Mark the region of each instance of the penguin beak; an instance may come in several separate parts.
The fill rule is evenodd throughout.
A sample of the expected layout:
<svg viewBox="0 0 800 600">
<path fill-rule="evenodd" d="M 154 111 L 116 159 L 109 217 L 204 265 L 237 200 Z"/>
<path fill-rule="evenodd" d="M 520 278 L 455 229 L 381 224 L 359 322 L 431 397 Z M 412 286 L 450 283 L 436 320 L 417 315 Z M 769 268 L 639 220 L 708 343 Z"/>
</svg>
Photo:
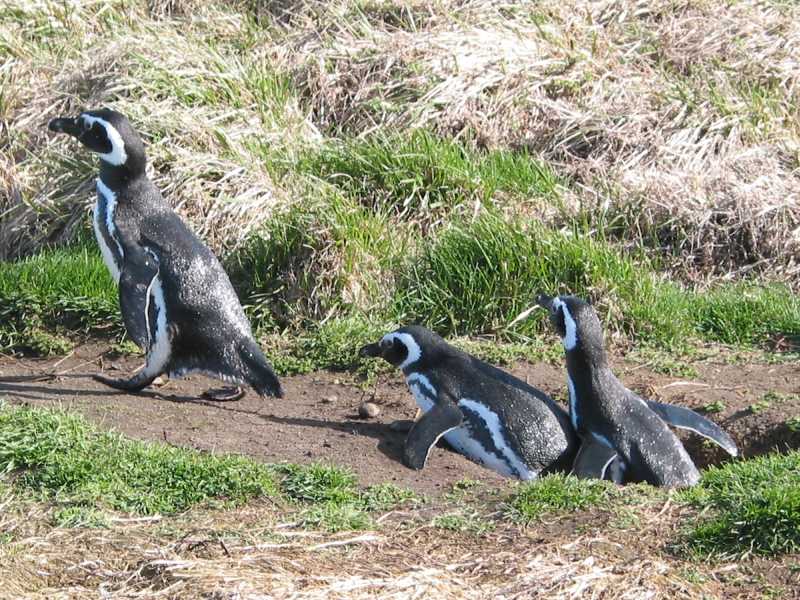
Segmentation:
<svg viewBox="0 0 800 600">
<path fill-rule="evenodd" d="M 360 349 L 358 353 L 360 357 L 379 357 L 383 355 L 383 353 L 380 347 L 379 343 L 373 343 L 364 346 Z"/>
<path fill-rule="evenodd" d="M 82 130 L 78 124 L 76 119 L 65 117 L 60 118 L 52 119 L 48 125 L 49 130 L 58 133 L 65 133 L 75 137 L 80 137 Z"/>
<path fill-rule="evenodd" d="M 538 294 L 536 298 L 536 303 L 543 308 L 552 313 L 553 308 L 552 304 L 553 304 L 554 297 L 548 296 L 544 294 Z"/>
</svg>

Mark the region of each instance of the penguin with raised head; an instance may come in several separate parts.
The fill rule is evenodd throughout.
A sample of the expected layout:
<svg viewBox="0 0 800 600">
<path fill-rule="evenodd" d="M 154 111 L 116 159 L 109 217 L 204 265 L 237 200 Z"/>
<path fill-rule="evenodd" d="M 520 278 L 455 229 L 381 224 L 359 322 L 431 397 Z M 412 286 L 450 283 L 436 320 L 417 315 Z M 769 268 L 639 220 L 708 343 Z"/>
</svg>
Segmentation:
<svg viewBox="0 0 800 600">
<path fill-rule="evenodd" d="M 646 401 L 625 387 L 615 376 L 608 365 L 601 325 L 593 306 L 574 296 L 551 297 L 539 294 L 537 303 L 549 311 L 551 323 L 562 338 L 566 358 L 570 419 L 582 442 L 573 466 L 573 473 L 578 476 L 603 478 L 611 468 L 616 474 L 613 478 L 619 483 L 645 481 L 653 485 L 669 487 L 686 487 L 699 482 L 699 472 L 683 446 L 668 425 L 691 430 L 712 440 L 734 457 L 738 452 L 734 441 L 713 422 L 688 409 L 661 403 Z"/>
<path fill-rule="evenodd" d="M 403 457 L 404 464 L 413 469 L 423 468 L 434 445 L 443 436 L 452 448 L 472 460 L 506 476 L 529 480 L 545 473 L 568 470 L 577 450 L 577 442 L 566 413 L 547 395 L 513 376 L 447 344 L 440 336 L 420 326 L 408 326 L 384 335 L 380 341 L 364 346 L 360 351 L 361 356 L 380 357 L 403 371 L 409 388 L 423 414 L 414 424 L 406 439 Z"/>
<path fill-rule="evenodd" d="M 166 203 L 161 194 L 145 174 L 146 156 L 141 138 L 122 114 L 106 109 L 83 112 L 76 117 L 55 118 L 49 122 L 49 130 L 72 136 L 101 158 L 93 220 L 94 231 L 105 263 L 119 287 L 119 301 L 125 327 L 133 341 L 146 351 L 146 365 L 130 379 L 111 379 L 100 375 L 94 376 L 98 381 L 120 390 L 140 391 L 164 372 L 174 377 L 199 372 L 239 385 L 249 384 L 261 396 L 282 396 L 281 386 L 272 368 L 253 337 L 250 326 L 228 277 L 214 254 Z M 238 389 L 211 397 L 220 400 L 241 397 L 242 391 Z"/>
</svg>

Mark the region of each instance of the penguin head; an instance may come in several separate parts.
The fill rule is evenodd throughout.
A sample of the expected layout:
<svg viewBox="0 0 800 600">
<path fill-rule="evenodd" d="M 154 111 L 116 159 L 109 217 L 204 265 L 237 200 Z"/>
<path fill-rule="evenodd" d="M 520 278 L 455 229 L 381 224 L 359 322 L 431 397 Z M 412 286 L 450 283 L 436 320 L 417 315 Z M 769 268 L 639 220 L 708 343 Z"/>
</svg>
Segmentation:
<svg viewBox="0 0 800 600">
<path fill-rule="evenodd" d="M 146 160 L 143 143 L 140 137 L 130 124 L 126 117 L 115 111 L 108 109 L 100 109 L 80 113 L 76 118 L 64 117 L 52 119 L 47 126 L 50 130 L 57 133 L 65 133 L 75 138 L 91 151 L 97 154 L 103 162 L 110 166 L 128 171 L 133 175 L 144 171 Z"/>
<path fill-rule="evenodd" d="M 581 348 L 586 351 L 603 353 L 604 342 L 601 324 L 595 310 L 590 303 L 571 295 L 552 297 L 540 293 L 536 300 L 537 304 L 548 310 L 551 323 L 561 337 L 565 350 L 569 351 Z"/>
<path fill-rule="evenodd" d="M 422 326 L 406 326 L 385 335 L 378 342 L 364 346 L 359 350 L 359 355 L 363 357 L 380 357 L 400 369 L 405 369 L 419 362 L 424 356 L 428 358 L 431 353 L 444 342 L 440 336 Z"/>
</svg>

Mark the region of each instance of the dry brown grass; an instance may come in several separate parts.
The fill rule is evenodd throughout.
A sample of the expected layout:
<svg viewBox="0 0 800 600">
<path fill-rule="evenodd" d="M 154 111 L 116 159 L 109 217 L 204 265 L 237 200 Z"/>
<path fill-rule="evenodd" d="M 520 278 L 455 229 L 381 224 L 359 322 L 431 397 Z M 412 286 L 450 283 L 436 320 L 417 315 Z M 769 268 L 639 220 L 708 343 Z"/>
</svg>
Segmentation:
<svg viewBox="0 0 800 600">
<path fill-rule="evenodd" d="M 194 5 L 192 19 L 176 22 L 167 15 L 184 11 L 180 2 L 150 2 L 154 17 L 141 5 L 122 8 L 106 1 L 76 2 L 66 14 L 57 2 L 26 2 L 15 19 L 0 19 L 0 32 L 10 59 L 2 67 L 12 83 L 0 106 L 0 162 L 5 167 L 0 182 L 0 258 L 26 255 L 42 244 L 68 239 L 94 200 L 93 179 L 96 171 L 91 158 L 70 140 L 55 138 L 45 130 L 49 118 L 106 105 L 125 113 L 148 140 L 151 174 L 172 205 L 190 220 L 195 230 L 217 250 L 231 249 L 263 221 L 277 203 L 284 203 L 287 190 L 275 184 L 267 170 L 264 154 L 248 145 L 256 139 L 266 146 L 290 139 L 315 138 L 315 128 L 307 122 L 290 94 L 274 107 L 270 98 L 261 98 L 253 79 L 269 72 L 269 57 L 251 54 L 246 61 L 232 52 L 230 45 L 245 27 L 244 16 Z M 44 40 L 36 37 L 37 30 L 52 28 Z"/>
<path fill-rule="evenodd" d="M 565 2 L 519 3 L 463 2 L 444 10 L 441 3 L 413 3 L 418 19 L 408 17 L 404 27 L 371 19 L 342 18 L 340 4 L 294 19 L 286 37 L 296 50 L 289 55 L 320 125 L 362 134 L 386 127 L 430 127 L 443 134 L 473 137 L 480 146 L 527 147 L 554 162 L 573 180 L 573 209 L 598 217 L 597 222 L 617 222 L 622 238 L 669 246 L 679 271 L 725 274 L 755 269 L 793 279 L 799 271 L 794 258 L 800 248 L 800 120 L 796 109 L 800 96 L 800 9 L 794 4 L 655 1 Z M 400 2 L 371 3 L 404 14 Z"/>
<path fill-rule="evenodd" d="M 643 535 L 651 539 L 628 546 L 619 542 L 630 534 L 604 528 L 576 535 L 577 523 L 563 518 L 525 530 L 506 524 L 483 536 L 450 533 L 434 527 L 413 513 L 389 514 L 378 531 L 331 534 L 297 529 L 292 523 L 282 522 L 273 508 L 258 504 L 228 513 L 197 511 L 170 519 L 115 519 L 109 529 L 65 529 L 46 525 L 47 510 L 37 506 L 18 513 L 15 541 L 0 547 L 6 567 L 2 580 L 3 590 L 17 598 L 170 598 L 291 598 L 309 600 L 328 598 L 356 599 L 377 598 L 550 598 L 562 600 L 581 598 L 624 598 L 629 599 L 714 597 L 724 589 L 714 580 L 723 572 L 733 579 L 741 573 L 736 565 L 696 566 L 653 551 L 659 536 L 671 530 L 681 513 L 670 503 L 642 513 Z M 684 568 L 696 569 L 708 580 L 703 586 L 686 580 Z M 651 549 L 650 556 L 636 554 L 643 546 Z"/>
<path fill-rule="evenodd" d="M 0 257 L 24 256 L 42 244 L 71 238 L 92 200 L 92 164 L 65 140 L 52 140 L 43 127 L 50 116 L 104 103 L 124 111 L 149 138 L 154 178 L 170 200 L 216 250 L 235 248 L 278 205 L 284 206 L 308 185 L 307 177 L 291 172 L 278 178 L 268 164 L 272 154 L 291 157 L 297 148 L 331 138 L 423 127 L 485 147 L 527 148 L 551 161 L 570 182 L 563 219 L 580 213 L 629 244 L 663 248 L 670 269 L 688 279 L 761 273 L 797 282 L 800 241 L 800 116 L 800 8 L 795 4 L 709 0 L 498 2 L 485 0 L 237 2 L 206 3 L 193 0 L 143 0 L 123 5 L 105 0 L 84 0 L 67 4 L 38 0 L 22 3 L 0 20 L 0 83 Z M 276 71 L 287 78 L 289 91 L 260 95 L 252 77 L 254 72 Z"/>
</svg>

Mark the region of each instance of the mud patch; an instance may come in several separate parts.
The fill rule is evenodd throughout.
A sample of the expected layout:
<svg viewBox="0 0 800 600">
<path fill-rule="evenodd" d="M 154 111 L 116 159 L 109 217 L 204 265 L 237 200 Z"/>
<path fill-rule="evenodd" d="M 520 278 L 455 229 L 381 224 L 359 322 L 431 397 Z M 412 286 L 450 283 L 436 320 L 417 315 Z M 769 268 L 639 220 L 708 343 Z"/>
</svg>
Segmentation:
<svg viewBox="0 0 800 600">
<path fill-rule="evenodd" d="M 105 345 L 87 344 L 63 359 L 36 359 L 0 358 L 0 396 L 13 403 L 60 407 L 78 412 L 104 427 L 113 428 L 133 438 L 158 441 L 207 451 L 242 453 L 266 462 L 324 462 L 350 467 L 365 485 L 388 481 L 427 494 L 439 495 L 464 478 L 498 486 L 505 480 L 444 447 L 433 450 L 425 470 L 417 472 L 406 468 L 400 462 L 404 434 L 389 429 L 393 420 L 413 418 L 417 409 L 400 376 L 384 376 L 368 391 L 352 374 L 324 372 L 284 378 L 285 399 L 261 399 L 251 392 L 237 402 L 212 402 L 199 398 L 202 392 L 218 383 L 201 377 L 171 381 L 137 395 L 119 393 L 91 380 L 91 375 L 102 370 L 112 376 L 127 376 L 141 363 L 136 357 L 112 358 Z M 792 431 L 792 419 L 800 416 L 800 386 L 796 364 L 728 364 L 721 360 L 694 364 L 699 376 L 690 380 L 662 375 L 634 363 L 619 360 L 613 367 L 627 385 L 646 397 L 683 405 L 706 414 L 732 435 L 744 457 L 800 447 L 800 432 Z M 564 368 L 544 363 L 534 365 L 522 363 L 510 370 L 517 376 L 564 401 Z M 730 460 L 725 453 L 694 435 L 679 433 L 699 467 Z M 377 418 L 366 420 L 358 417 L 358 406 L 369 399 L 381 408 Z"/>
</svg>

